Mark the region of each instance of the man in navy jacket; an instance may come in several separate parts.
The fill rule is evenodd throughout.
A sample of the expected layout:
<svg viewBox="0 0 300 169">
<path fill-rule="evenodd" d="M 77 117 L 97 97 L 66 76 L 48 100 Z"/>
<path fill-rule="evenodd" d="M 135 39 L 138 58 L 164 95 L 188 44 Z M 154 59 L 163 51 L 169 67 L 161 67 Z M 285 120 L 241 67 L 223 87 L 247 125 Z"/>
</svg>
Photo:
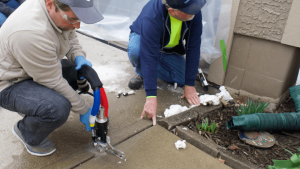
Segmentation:
<svg viewBox="0 0 300 169">
<path fill-rule="evenodd" d="M 153 120 L 153 125 L 156 125 L 157 95 L 157 77 L 169 83 L 176 83 L 180 86 L 184 86 L 184 94 L 181 98 L 186 98 L 191 105 L 200 105 L 200 100 L 194 87 L 199 64 L 200 54 L 200 49 L 202 29 L 202 18 L 201 9 L 205 4 L 207 0 L 150 0 L 144 7 L 138 17 L 130 27 L 131 31 L 128 47 L 128 54 L 130 61 L 135 68 L 136 74 L 130 81 L 128 85 L 130 89 L 139 89 L 144 82 L 146 94 L 146 102 L 142 113 L 141 118 L 145 115 Z"/>
</svg>

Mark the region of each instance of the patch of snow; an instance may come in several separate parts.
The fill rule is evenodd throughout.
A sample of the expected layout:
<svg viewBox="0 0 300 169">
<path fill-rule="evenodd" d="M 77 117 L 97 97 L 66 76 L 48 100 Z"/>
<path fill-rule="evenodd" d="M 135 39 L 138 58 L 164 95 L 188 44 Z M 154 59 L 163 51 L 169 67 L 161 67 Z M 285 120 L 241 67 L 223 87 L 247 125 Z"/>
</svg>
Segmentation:
<svg viewBox="0 0 300 169">
<path fill-rule="evenodd" d="M 122 90 L 123 91 L 127 90 L 127 86 L 122 85 L 121 81 L 125 81 L 129 79 L 129 78 L 127 77 L 132 76 L 124 70 L 129 66 L 124 65 L 113 66 L 109 65 L 100 65 L 102 66 L 93 67 L 93 68 L 97 73 L 99 77 L 103 84 L 103 87 L 109 92 L 113 92 Z"/>
<path fill-rule="evenodd" d="M 176 93 L 182 93 L 183 94 L 184 93 L 184 89 L 181 87 L 177 87 L 175 90 L 174 86 L 168 85 L 167 88 L 169 90 Z"/>
</svg>

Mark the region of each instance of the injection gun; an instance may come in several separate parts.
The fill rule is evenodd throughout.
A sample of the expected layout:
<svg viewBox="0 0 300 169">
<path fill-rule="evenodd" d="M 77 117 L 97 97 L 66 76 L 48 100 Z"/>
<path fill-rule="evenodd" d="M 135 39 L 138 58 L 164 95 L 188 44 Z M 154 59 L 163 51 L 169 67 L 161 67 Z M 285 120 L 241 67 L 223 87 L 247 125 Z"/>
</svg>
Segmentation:
<svg viewBox="0 0 300 169">
<path fill-rule="evenodd" d="M 90 95 L 94 96 L 94 101 L 91 113 L 89 120 L 90 126 L 92 129 L 92 138 L 94 142 L 94 146 L 98 148 L 101 152 L 104 151 L 108 153 L 112 154 L 125 161 L 127 160 L 124 158 L 125 154 L 121 151 L 114 148 L 110 143 L 110 138 L 107 134 L 109 120 L 108 117 L 108 103 L 105 91 L 103 87 L 103 85 L 94 69 L 87 65 L 83 65 L 77 72 L 77 76 L 78 80 L 81 76 L 85 77 L 90 84 L 93 91 L 93 94 L 89 93 Z"/>
</svg>

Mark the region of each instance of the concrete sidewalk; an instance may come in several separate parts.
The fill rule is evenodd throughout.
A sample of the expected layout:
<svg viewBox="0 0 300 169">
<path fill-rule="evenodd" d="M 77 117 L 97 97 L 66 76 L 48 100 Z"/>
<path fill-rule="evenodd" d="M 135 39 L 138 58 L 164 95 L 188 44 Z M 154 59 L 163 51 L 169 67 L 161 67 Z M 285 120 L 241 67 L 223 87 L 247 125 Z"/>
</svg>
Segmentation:
<svg viewBox="0 0 300 169">
<path fill-rule="evenodd" d="M 118 91 L 126 92 L 130 90 L 127 86 L 128 81 L 135 75 L 134 71 L 128 59 L 126 52 L 113 47 L 78 33 L 79 40 L 87 54 L 87 58 L 91 61 L 103 84 L 106 91 L 109 102 L 109 130 L 108 134 L 111 138 L 112 144 L 125 152 L 127 161 L 119 163 L 119 158 L 106 154 L 101 154 L 92 144 L 91 133 L 85 131 L 84 125 L 80 123 L 78 114 L 71 113 L 67 122 L 61 127 L 53 132 L 49 137 L 55 144 L 57 149 L 55 153 L 46 157 L 36 157 L 29 154 L 24 147 L 23 144 L 12 135 L 11 129 L 15 123 L 22 118 L 17 113 L 11 112 L 0 108 L 0 115 L 2 119 L 0 125 L 0 168 L 72 168 L 76 167 L 81 168 L 110 168 L 198 168 L 228 168 L 228 167 L 189 144 L 185 150 L 176 150 L 174 144 L 179 138 L 163 128 L 159 126 L 152 127 L 152 121 L 145 118 L 141 120 L 140 117 L 145 101 L 145 94 L 144 89 L 137 90 L 135 94 L 125 97 L 117 98 Z M 179 104 L 183 106 L 189 106 L 186 100 L 179 97 L 184 93 L 181 87 L 175 90 L 173 86 L 160 80 L 158 86 L 158 109 L 157 113 L 158 117 L 164 117 L 163 112 L 173 104 Z M 203 107 L 201 106 L 194 109 L 199 112 L 210 111 L 218 107 Z M 94 99 L 90 96 L 85 94 L 84 98 L 92 105 Z M 204 94 L 198 81 L 196 87 L 198 93 Z"/>
<path fill-rule="evenodd" d="M 145 169 L 159 168 L 164 169 L 194 169 L 198 168 L 209 169 L 219 169 L 223 168 L 225 169 L 229 168 L 216 159 L 213 158 L 207 154 L 188 143 L 186 149 L 176 150 L 174 143 L 181 138 L 179 138 L 175 135 L 169 132 L 163 128 L 159 126 L 155 126 L 150 128 L 139 134 L 127 140 L 116 146 L 116 148 L 126 152 L 127 162 L 122 161 L 117 158 L 113 156 L 108 156 L 104 157 L 100 155 L 77 167 L 80 169 L 97 168 L 112 168 Z"/>
</svg>

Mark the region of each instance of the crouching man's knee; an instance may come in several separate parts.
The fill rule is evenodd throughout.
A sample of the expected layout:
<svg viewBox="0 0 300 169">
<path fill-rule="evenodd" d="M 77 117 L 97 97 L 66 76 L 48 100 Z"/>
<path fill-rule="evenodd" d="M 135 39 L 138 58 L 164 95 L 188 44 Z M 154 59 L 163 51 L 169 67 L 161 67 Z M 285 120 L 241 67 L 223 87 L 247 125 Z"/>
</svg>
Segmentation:
<svg viewBox="0 0 300 169">
<path fill-rule="evenodd" d="M 64 124 L 67 120 L 69 116 L 71 108 L 72 107 L 70 101 L 67 99 L 63 97 L 47 105 L 47 111 L 42 118 L 45 120 L 47 119 L 48 120 L 46 121 L 51 120 L 51 125 L 55 126 L 55 128 L 57 128 Z"/>
</svg>

